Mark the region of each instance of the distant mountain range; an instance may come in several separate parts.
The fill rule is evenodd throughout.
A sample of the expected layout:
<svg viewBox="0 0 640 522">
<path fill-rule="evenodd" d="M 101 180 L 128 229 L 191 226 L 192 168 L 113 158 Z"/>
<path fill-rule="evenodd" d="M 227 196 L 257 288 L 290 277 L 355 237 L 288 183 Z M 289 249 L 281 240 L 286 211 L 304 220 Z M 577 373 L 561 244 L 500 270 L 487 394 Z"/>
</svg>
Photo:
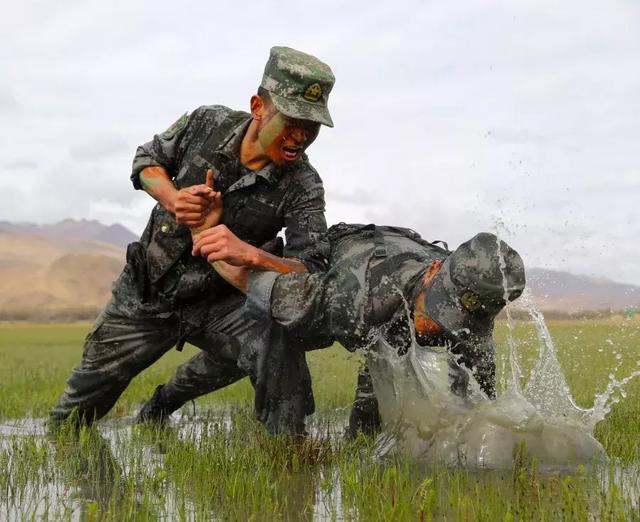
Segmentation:
<svg viewBox="0 0 640 522">
<path fill-rule="evenodd" d="M 136 240 L 137 236 L 121 224 L 104 225 L 95 220 L 80 220 L 66 219 L 57 223 L 40 225 L 29 223 L 13 223 L 6 221 L 0 221 L 0 231 L 6 232 L 23 233 L 43 236 L 51 239 L 58 238 L 76 240 L 86 240 L 102 242 L 124 248 L 130 243 Z"/>
<path fill-rule="evenodd" d="M 125 245 L 138 237 L 121 225 L 105 226 L 96 221 L 79 220 L 65 220 L 51 225 L 37 225 L 29 223 L 14 224 L 6 221 L 0 222 L 0 319 L 19 319 L 36 320 L 59 319 L 90 319 L 107 301 L 111 292 L 111 284 L 123 267 L 125 258 Z"/>
<path fill-rule="evenodd" d="M 68 219 L 55 224 L 41 225 L 0 221 L 0 319 L 49 319 L 90 318 L 109 299 L 111 286 L 124 265 L 126 244 L 138 239 L 136 235 L 120 224 L 107 226 L 96 221 Z M 622 310 L 640 306 L 640 287 L 561 271 L 529 268 L 527 272 L 527 282 L 541 310 L 568 313 L 599 310 Z"/>
<path fill-rule="evenodd" d="M 590 310 L 622 310 L 640 306 L 640 287 L 633 285 L 615 282 L 605 278 L 596 278 L 583 275 L 576 275 L 568 272 L 536 268 L 529 268 L 527 272 L 527 283 L 536 298 L 536 302 L 542 309 L 575 312 Z"/>
</svg>

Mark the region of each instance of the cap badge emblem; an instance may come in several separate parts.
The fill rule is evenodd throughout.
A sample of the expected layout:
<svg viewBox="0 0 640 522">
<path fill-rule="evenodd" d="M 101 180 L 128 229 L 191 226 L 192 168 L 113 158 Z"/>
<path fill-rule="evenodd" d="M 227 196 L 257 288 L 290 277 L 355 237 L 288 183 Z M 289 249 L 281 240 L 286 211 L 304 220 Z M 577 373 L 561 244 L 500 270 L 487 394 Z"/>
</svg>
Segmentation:
<svg viewBox="0 0 640 522">
<path fill-rule="evenodd" d="M 477 295 L 470 291 L 466 291 L 462 296 L 460 300 L 464 308 L 470 311 L 475 311 L 480 307 L 480 303 Z"/>
<path fill-rule="evenodd" d="M 322 88 L 318 83 L 314 83 L 308 86 L 303 95 L 303 98 L 309 101 L 313 102 L 317 102 L 320 98 L 322 94 Z"/>
</svg>

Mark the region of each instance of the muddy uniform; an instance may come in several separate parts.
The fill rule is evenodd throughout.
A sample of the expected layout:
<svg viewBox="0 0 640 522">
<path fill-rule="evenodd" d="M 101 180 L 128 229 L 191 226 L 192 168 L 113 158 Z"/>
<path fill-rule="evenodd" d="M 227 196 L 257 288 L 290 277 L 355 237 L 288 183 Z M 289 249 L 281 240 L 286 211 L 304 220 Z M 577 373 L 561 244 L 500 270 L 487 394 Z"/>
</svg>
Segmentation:
<svg viewBox="0 0 640 522">
<path fill-rule="evenodd" d="M 369 347 L 381 336 L 402 353 L 410 341 L 410 328 L 406 308 L 412 306 L 422 286 L 420 281 L 428 266 L 433 260 L 443 260 L 450 254 L 447 250 L 425 241 L 414 231 L 397 227 L 340 224 L 330 228 L 327 235 L 331 248 L 328 272 L 311 274 L 295 273 L 281 275 L 273 272 L 251 272 L 247 297 L 247 307 L 253 317 L 270 318 L 290 331 L 307 338 L 309 347 L 326 346 L 335 340 L 349 350 Z M 489 395 L 493 395 L 495 374 L 493 353 L 475 353 L 467 348 L 460 360 L 469 368 L 473 368 L 480 383 Z M 366 367 L 359 375 L 354 414 L 360 409 L 370 418 L 378 413 L 376 405 Z M 432 345 L 444 343 L 444 339 L 433 339 Z"/>
<path fill-rule="evenodd" d="M 204 350 L 179 368 L 166 389 L 176 407 L 193 398 L 227 385 L 249 374 L 256 391 L 256 413 L 270 430 L 297 430 L 305 415 L 313 411 L 309 374 L 303 354 L 284 357 L 286 334 L 281 327 L 248 319 L 243 307 L 244 297 L 220 278 L 203 258 L 191 256 L 192 243 L 189 228 L 177 224 L 174 216 L 157 204 L 140 241 L 128 246 L 126 267 L 113 288 L 113 297 L 87 337 L 81 364 L 73 370 L 66 389 L 52 413 L 54 419 L 66 418 L 75 407 L 83 418 L 90 421 L 105 415 L 134 376 L 154 362 L 170 349 L 187 341 Z M 168 171 L 178 189 L 204 183 L 206 170 L 212 167 L 219 173 L 215 188 L 223 193 L 224 223 L 241 239 L 255 246 L 274 240 L 281 229 L 286 228 L 285 256 L 300 259 L 312 273 L 325 269 L 329 244 L 325 241 L 324 194 L 321 179 L 304 156 L 289 166 L 279 167 L 272 163 L 255 172 L 247 170 L 239 161 L 240 144 L 251 120 L 251 115 L 219 106 L 207 106 L 179 119 L 170 129 L 138 148 L 133 164 L 132 181 L 137 190 L 141 188 L 139 174 L 145 167 L 160 165 Z"/>
</svg>

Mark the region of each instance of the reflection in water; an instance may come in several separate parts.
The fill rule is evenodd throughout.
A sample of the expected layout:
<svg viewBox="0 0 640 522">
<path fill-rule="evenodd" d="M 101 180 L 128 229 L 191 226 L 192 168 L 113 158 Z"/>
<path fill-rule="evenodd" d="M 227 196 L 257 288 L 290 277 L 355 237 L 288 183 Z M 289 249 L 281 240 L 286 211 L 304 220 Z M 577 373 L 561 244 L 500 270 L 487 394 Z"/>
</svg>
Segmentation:
<svg viewBox="0 0 640 522">
<path fill-rule="evenodd" d="M 170 428 L 161 431 L 143 430 L 130 424 L 131 419 L 103 422 L 98 430 L 87 430 L 76 438 L 51 439 L 46 436 L 42 421 L 36 420 L 0 425 L 0 449 L 20 460 L 23 467 L 12 467 L 11 488 L 0 488 L 0 512 L 10 520 L 60 518 L 78 520 L 101 518 L 126 519 L 136 514 L 147 519 L 216 519 L 244 519 L 261 512 L 279 513 L 284 520 L 339 520 L 347 513 L 357 519 L 352 488 L 343 496 L 342 484 L 358 480 L 358 474 L 376 470 L 369 458 L 343 467 L 340 460 L 327 459 L 327 465 L 296 469 L 277 464 L 277 454 L 273 466 L 254 465 L 253 452 L 264 454 L 273 450 L 234 439 L 239 419 L 231 413 L 216 410 L 214 415 L 201 410 L 200 421 L 176 419 Z M 631 467 L 606 467 L 601 470 L 602 486 L 605 492 L 615 483 L 633 507 L 637 507 L 639 469 Z M 339 423 L 323 417 L 316 419 L 317 430 L 330 437 L 334 448 L 339 448 L 346 412 L 342 412 Z M 249 460 L 230 462 L 226 472 L 216 467 L 220 460 L 239 457 Z M 482 472 L 469 475 L 471 481 L 493 480 L 494 475 Z M 246 444 L 248 452 L 240 452 L 219 442 L 227 438 L 231 444 Z M 239 485 L 240 496 L 233 496 L 234 481 L 229 476 L 249 482 Z M 497 415 L 486 416 L 496 427 L 502 422 Z M 457 404 L 463 412 L 470 404 L 461 399 Z M 505 412 L 506 419 L 513 419 L 514 412 Z M 262 492 L 253 495 L 250 491 L 253 487 Z M 485 449 L 486 459 L 495 458 Z M 441 423 L 445 431 L 448 422 L 446 418 Z M 429 470 L 417 470 L 423 477 Z M 223 453 L 217 456 L 211 454 L 221 449 Z M 249 473 L 236 473 L 241 467 Z M 416 430 L 416 437 L 426 434 Z M 224 425 L 231 431 L 224 434 Z M 239 426 L 244 434 L 246 426 Z M 302 455 L 315 455 L 308 451 Z"/>
<path fill-rule="evenodd" d="M 102 422 L 97 428 L 48 434 L 43 419 L 26 419 L 0 425 L 0 451 L 21 463 L 22 467 L 8 466 L 7 488 L 0 487 L 0 520 L 47 519 L 52 515 L 78 520 L 104 517 L 126 520 L 134 514 L 146 519 L 172 518 L 177 513 L 192 518 L 210 519 L 225 513 L 232 518 L 247 519 L 261 509 L 254 501 L 261 496 L 251 493 L 251 484 L 242 484 L 240 498 L 234 498 L 232 491 L 224 491 L 225 477 L 221 476 L 216 488 L 206 490 L 193 483 L 193 477 L 201 476 L 195 460 L 190 465 L 185 456 L 208 463 L 215 461 L 210 452 L 223 451 L 218 457 L 224 458 L 224 439 L 234 440 L 232 430 L 238 427 L 235 412 L 215 408 L 200 410 L 197 419 L 182 420 L 177 414 L 175 422 L 160 429 L 132 424 L 133 419 L 121 419 Z M 320 520 L 332 517 L 331 513 L 336 513 L 336 496 L 339 492 L 339 484 L 331 485 L 335 471 L 321 467 L 299 469 L 263 466 L 255 473 L 260 473 L 263 484 L 269 484 L 268 498 L 286 520 Z M 289 448 L 303 459 L 321 462 L 325 451 L 331 452 L 331 441 L 312 435 L 309 442 L 289 443 Z M 314 420 L 314 430 L 333 437 L 340 433 L 328 419 Z M 239 470 L 238 477 L 253 473 L 250 469 Z M 265 453 L 271 449 L 256 447 L 248 450 Z M 237 463 L 238 467 L 251 466 L 251 457 L 247 463 Z"/>
<path fill-rule="evenodd" d="M 118 503 L 118 497 L 121 491 L 120 485 L 123 481 L 123 474 L 120 466 L 111 451 L 110 444 L 97 430 L 84 430 L 75 436 L 60 437 L 53 440 L 54 460 L 61 475 L 65 490 L 69 492 L 68 501 L 72 504 L 77 503 L 79 507 L 79 514 L 82 519 L 89 514 L 88 510 L 97 509 L 101 512 L 107 512 L 111 501 Z"/>
</svg>

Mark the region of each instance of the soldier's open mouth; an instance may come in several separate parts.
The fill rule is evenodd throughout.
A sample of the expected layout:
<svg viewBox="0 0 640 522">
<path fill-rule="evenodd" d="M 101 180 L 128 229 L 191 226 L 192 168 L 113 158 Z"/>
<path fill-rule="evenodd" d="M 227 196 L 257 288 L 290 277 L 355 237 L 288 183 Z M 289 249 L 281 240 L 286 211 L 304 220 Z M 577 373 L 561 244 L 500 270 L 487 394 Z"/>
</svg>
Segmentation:
<svg viewBox="0 0 640 522">
<path fill-rule="evenodd" d="M 285 160 L 290 161 L 292 161 L 296 159 L 300 154 L 302 150 L 302 149 L 297 147 L 293 147 L 283 146 L 281 150 L 282 150 L 282 154 Z"/>
</svg>

